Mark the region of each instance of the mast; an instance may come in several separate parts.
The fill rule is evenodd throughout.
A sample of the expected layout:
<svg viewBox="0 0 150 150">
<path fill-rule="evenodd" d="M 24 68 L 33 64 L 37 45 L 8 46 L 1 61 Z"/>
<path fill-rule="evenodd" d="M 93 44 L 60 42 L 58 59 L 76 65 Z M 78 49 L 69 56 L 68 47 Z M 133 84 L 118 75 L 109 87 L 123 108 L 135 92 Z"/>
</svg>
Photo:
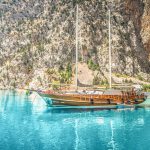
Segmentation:
<svg viewBox="0 0 150 150">
<path fill-rule="evenodd" d="M 111 55 L 111 27 L 110 29 L 111 23 L 111 15 L 110 8 L 108 12 L 109 12 L 109 88 L 112 88 L 112 69 L 111 66 L 112 68 L 111 62 L 111 58 L 112 60 Z"/>
<path fill-rule="evenodd" d="M 76 10 L 76 66 L 75 64 L 76 68 L 75 79 L 75 81 L 76 90 L 78 90 L 78 5 L 77 3 Z"/>
</svg>

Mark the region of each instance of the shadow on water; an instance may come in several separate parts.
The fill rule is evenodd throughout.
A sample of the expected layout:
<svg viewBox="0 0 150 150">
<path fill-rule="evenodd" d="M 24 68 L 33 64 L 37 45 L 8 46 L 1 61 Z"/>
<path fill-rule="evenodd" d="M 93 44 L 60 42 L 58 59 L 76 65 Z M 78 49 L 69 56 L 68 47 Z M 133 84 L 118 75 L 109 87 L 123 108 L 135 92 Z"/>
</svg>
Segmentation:
<svg viewBox="0 0 150 150">
<path fill-rule="evenodd" d="M 50 107 L 48 108 L 43 112 L 46 113 L 57 113 L 55 114 L 60 113 L 77 113 L 88 112 L 92 112 L 90 113 L 95 112 L 107 110 L 107 111 L 116 110 L 114 109 L 99 108 L 69 108 L 67 107 L 63 108 L 65 107 L 61 108 L 56 108 L 52 107 L 51 109 Z"/>
</svg>

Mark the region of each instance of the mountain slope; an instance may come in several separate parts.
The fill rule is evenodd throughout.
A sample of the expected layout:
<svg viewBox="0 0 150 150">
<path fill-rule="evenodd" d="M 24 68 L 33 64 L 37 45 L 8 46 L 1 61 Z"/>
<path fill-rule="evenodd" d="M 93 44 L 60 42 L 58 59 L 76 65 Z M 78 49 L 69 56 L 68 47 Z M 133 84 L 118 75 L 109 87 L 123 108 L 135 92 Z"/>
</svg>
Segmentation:
<svg viewBox="0 0 150 150">
<path fill-rule="evenodd" d="M 1 21 L 0 28 L 0 83 L 1 87 L 24 87 L 30 84 L 36 88 L 40 86 L 45 87 L 49 86 L 48 83 L 56 81 L 66 83 L 73 83 L 75 56 L 75 35 L 76 5 L 77 1 L 63 0 L 59 0 L 55 1 L 51 0 L 40 0 L 36 1 L 32 0 L 26 0 L 22 1 L 16 0 L 4 0 L 0 2 L 0 19 Z M 149 81 L 150 64 L 149 60 L 150 44 L 150 38 L 149 34 L 150 28 L 150 2 L 147 0 L 114 0 L 112 4 L 107 0 L 86 0 L 82 1 L 78 1 L 79 5 L 79 57 L 80 63 L 86 63 L 93 72 L 93 77 L 97 76 L 99 80 L 107 80 L 108 64 L 108 7 L 111 7 L 111 22 L 112 44 L 112 70 L 114 74 L 124 74 L 128 76 L 140 78 L 145 81 Z M 72 76 L 67 77 L 67 65 L 71 65 L 72 69 Z M 61 78 L 68 78 L 62 80 Z"/>
</svg>

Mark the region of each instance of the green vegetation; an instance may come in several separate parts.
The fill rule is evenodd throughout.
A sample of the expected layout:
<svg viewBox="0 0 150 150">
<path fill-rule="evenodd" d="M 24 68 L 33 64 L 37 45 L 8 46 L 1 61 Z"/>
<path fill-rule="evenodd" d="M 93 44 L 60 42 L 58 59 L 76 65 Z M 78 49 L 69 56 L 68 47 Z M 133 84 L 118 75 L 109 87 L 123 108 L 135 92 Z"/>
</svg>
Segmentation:
<svg viewBox="0 0 150 150">
<path fill-rule="evenodd" d="M 134 82 L 130 79 L 125 79 L 124 82 L 127 83 L 132 83 Z"/>
<path fill-rule="evenodd" d="M 37 46 L 37 51 L 40 56 L 42 56 L 44 51 L 45 51 L 44 44 L 43 42 L 39 42 Z"/>
<path fill-rule="evenodd" d="M 97 85 L 104 86 L 107 88 L 109 84 L 107 79 L 105 79 L 101 80 L 98 76 L 95 76 L 93 80 L 93 85 Z"/>
<path fill-rule="evenodd" d="M 93 80 L 93 85 L 99 85 L 100 84 L 100 80 L 98 76 L 95 76 Z"/>
<path fill-rule="evenodd" d="M 44 51 L 44 44 L 43 43 L 39 43 L 37 46 L 38 51 L 40 52 Z"/>
<path fill-rule="evenodd" d="M 61 65 L 60 65 L 58 70 L 59 72 L 64 71 L 64 67 Z"/>
<path fill-rule="evenodd" d="M 15 80 L 12 84 L 13 88 L 16 88 L 16 83 Z"/>
<path fill-rule="evenodd" d="M 18 52 L 25 53 L 29 51 L 30 51 L 31 47 L 31 44 L 28 44 L 22 47 L 20 47 L 20 50 L 19 48 Z"/>
<path fill-rule="evenodd" d="M 101 80 L 100 85 L 108 87 L 107 86 L 109 85 L 108 80 Z"/>
<path fill-rule="evenodd" d="M 130 39 L 130 35 L 127 31 L 127 33 L 123 33 L 125 34 L 121 33 L 124 35 L 125 40 L 129 40 Z M 121 23 L 121 24 L 125 24 L 123 23 L 125 22 Z"/>
<path fill-rule="evenodd" d="M 150 92 L 150 84 L 144 84 L 143 86 L 143 90 L 146 92 Z"/>
<path fill-rule="evenodd" d="M 115 76 L 118 77 L 126 78 L 124 82 L 127 83 L 132 83 L 132 80 L 131 79 L 127 79 L 131 76 L 124 74 L 116 73 Z M 139 75 L 133 77 L 135 78 L 142 81 L 146 81 L 142 76 L 138 74 Z"/>
<path fill-rule="evenodd" d="M 117 73 L 114 75 L 117 77 L 121 77 L 126 78 L 131 77 L 129 75 Z"/>
<path fill-rule="evenodd" d="M 72 67 L 70 63 L 69 62 L 66 66 L 65 68 L 63 65 L 60 65 L 58 69 L 59 70 L 48 68 L 46 71 L 46 73 L 49 77 L 49 82 L 52 83 L 52 88 L 56 90 L 59 88 L 60 84 L 65 83 L 63 84 L 67 84 L 71 83 L 72 73 Z"/>
<path fill-rule="evenodd" d="M 49 68 L 46 70 L 46 73 L 49 75 L 51 75 L 57 72 L 53 69 Z"/>
<path fill-rule="evenodd" d="M 29 95 L 30 94 L 30 90 L 26 90 L 26 93 L 24 94 Z"/>
<path fill-rule="evenodd" d="M 88 68 L 94 71 L 99 69 L 99 64 L 94 63 L 91 58 L 89 61 L 88 59 L 87 65 L 88 63 Z"/>
<path fill-rule="evenodd" d="M 72 68 L 70 63 L 68 63 L 65 69 L 63 67 L 59 68 L 60 78 L 60 83 L 70 83 L 71 82 L 72 72 Z"/>
<path fill-rule="evenodd" d="M 82 62 L 83 61 L 81 56 L 80 58 L 79 56 L 79 60 L 77 61 Z"/>
<path fill-rule="evenodd" d="M 40 76 L 38 76 L 37 79 L 40 83 L 42 86 L 42 80 Z"/>
<path fill-rule="evenodd" d="M 49 76 L 50 82 L 53 80 L 56 82 L 59 82 L 59 84 L 62 83 L 67 83 L 67 84 L 71 82 L 72 72 L 72 68 L 69 62 L 66 66 L 66 68 L 65 68 L 61 65 L 59 66 L 58 71 L 54 69 L 48 68 L 46 71 L 46 72 Z M 55 88 L 56 87 L 55 84 L 55 82 L 53 88 L 54 87 Z"/>
<path fill-rule="evenodd" d="M 52 84 L 52 89 L 54 90 L 58 90 L 60 86 L 60 82 L 58 81 L 53 81 Z"/>
<path fill-rule="evenodd" d="M 90 57 L 98 55 L 97 54 L 97 50 L 95 49 L 90 49 L 92 50 L 88 50 L 90 51 L 88 52 L 90 56 Z"/>
<path fill-rule="evenodd" d="M 82 3 L 86 0 L 73 0 L 73 5 L 76 6 L 74 5 Z"/>
<path fill-rule="evenodd" d="M 144 81 L 144 79 L 141 75 L 137 75 L 137 78 L 142 81 Z"/>
</svg>

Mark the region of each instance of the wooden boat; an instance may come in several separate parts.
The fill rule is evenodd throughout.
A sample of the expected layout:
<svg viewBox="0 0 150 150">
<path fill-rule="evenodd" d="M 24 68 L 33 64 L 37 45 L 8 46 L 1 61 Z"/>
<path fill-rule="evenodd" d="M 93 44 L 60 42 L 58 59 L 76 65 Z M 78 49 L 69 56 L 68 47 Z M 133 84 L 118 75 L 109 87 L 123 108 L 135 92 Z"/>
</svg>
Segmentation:
<svg viewBox="0 0 150 150">
<path fill-rule="evenodd" d="M 81 107 L 90 107 L 109 108 L 116 108 L 119 106 L 123 107 L 128 106 L 128 107 L 131 106 L 142 103 L 145 99 L 145 96 L 142 94 L 137 94 L 137 93 L 133 91 L 125 92 L 121 92 L 113 90 L 113 91 L 108 90 L 108 94 L 107 91 L 102 94 L 95 94 L 89 93 L 91 94 L 83 93 L 62 93 L 51 91 L 38 91 L 39 95 L 43 97 L 48 106 L 71 106 L 76 107 L 74 106 Z M 77 3 L 76 12 L 76 54 L 75 77 L 75 81 L 76 91 L 78 88 L 78 43 L 79 43 L 78 38 L 78 5 Z M 111 63 L 111 34 L 110 32 L 111 14 L 109 9 L 109 86 L 110 90 L 112 87 L 111 66 L 112 66 Z"/>
<path fill-rule="evenodd" d="M 125 108 L 125 106 L 131 106 L 139 104 L 145 101 L 145 95 L 143 94 L 137 94 L 133 91 L 129 92 L 119 92 L 115 90 L 113 90 L 113 93 L 110 89 L 109 92 L 105 92 L 102 94 L 95 94 L 73 93 L 60 93 L 52 91 L 38 91 L 38 94 L 42 97 L 43 97 L 48 106 L 52 107 L 69 106 L 74 106 L 89 107 L 108 108 L 117 108 L 118 106 L 123 104 Z"/>
</svg>

